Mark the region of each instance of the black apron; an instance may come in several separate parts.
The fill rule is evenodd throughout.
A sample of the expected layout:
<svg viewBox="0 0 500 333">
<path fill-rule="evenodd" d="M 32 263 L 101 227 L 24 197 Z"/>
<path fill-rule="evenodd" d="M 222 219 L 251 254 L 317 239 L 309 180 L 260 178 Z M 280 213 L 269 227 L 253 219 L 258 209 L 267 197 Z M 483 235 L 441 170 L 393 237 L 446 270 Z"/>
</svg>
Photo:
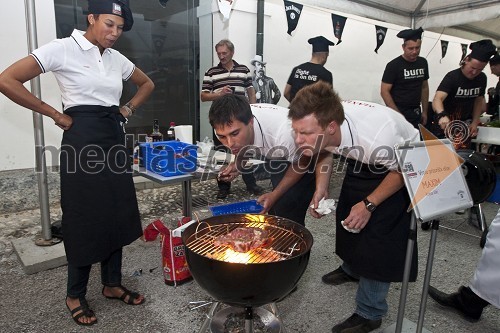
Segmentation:
<svg viewBox="0 0 500 333">
<path fill-rule="evenodd" d="M 128 154 L 124 145 L 125 137 L 123 126 L 126 120 L 119 112 L 118 107 L 89 106 L 76 106 L 65 111 L 73 120 L 72 127 L 63 133 L 60 160 L 61 197 L 63 239 L 68 263 L 77 266 L 84 266 L 105 260 L 114 251 L 132 242 L 142 235 L 142 229 L 136 196 Z"/>
<path fill-rule="evenodd" d="M 410 223 L 410 214 L 406 212 L 410 202 L 405 186 L 380 204 L 372 214 L 369 221 L 363 230 L 357 234 L 346 231 L 340 223 L 349 215 L 352 206 L 360 202 L 376 189 L 388 173 L 387 169 L 373 166 L 369 166 L 360 162 L 356 166 L 353 160 L 348 159 L 346 175 L 344 179 L 336 213 L 336 251 L 340 258 L 349 265 L 353 272 L 366 278 L 386 282 L 399 282 L 403 280 L 403 275 Z M 410 281 L 415 281 L 417 276 L 417 247 L 415 242 L 410 277 Z"/>
<path fill-rule="evenodd" d="M 308 167 L 308 171 L 286 192 L 282 195 L 270 209 L 269 214 L 286 218 L 305 226 L 305 217 L 314 194 L 316 181 L 315 180 L 314 166 L 312 162 Z M 266 169 L 270 172 L 273 189 L 276 188 L 283 178 L 288 168 L 292 167 L 290 162 L 279 160 L 267 160 L 266 163 L 267 164 Z"/>
</svg>

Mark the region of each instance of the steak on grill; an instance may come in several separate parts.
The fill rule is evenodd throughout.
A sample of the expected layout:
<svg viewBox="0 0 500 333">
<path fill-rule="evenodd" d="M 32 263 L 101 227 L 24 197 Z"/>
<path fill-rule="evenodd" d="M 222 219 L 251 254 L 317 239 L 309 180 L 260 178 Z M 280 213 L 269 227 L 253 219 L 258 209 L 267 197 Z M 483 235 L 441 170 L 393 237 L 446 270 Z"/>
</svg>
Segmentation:
<svg viewBox="0 0 500 333">
<path fill-rule="evenodd" d="M 238 227 L 227 234 L 216 237 L 214 241 L 214 246 L 227 246 L 235 251 L 244 253 L 257 248 L 263 247 L 269 244 L 271 240 L 267 231 L 260 228 L 250 227 Z"/>
</svg>

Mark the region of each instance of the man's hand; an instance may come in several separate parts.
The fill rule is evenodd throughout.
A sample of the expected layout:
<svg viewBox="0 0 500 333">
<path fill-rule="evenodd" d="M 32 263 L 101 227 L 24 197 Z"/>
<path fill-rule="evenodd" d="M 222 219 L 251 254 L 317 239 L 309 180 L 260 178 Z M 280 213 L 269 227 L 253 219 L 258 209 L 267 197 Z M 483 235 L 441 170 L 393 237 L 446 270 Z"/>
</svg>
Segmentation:
<svg viewBox="0 0 500 333">
<path fill-rule="evenodd" d="M 478 133 L 478 125 L 477 123 L 473 121 L 469 126 L 468 129 L 469 129 L 469 133 L 471 137 L 476 137 Z"/>
<path fill-rule="evenodd" d="M 365 204 L 361 201 L 352 207 L 349 215 L 344 221 L 344 225 L 349 228 L 352 229 L 362 230 L 366 225 L 371 217 L 371 213 L 367 210 Z"/>
<path fill-rule="evenodd" d="M 447 126 L 450 122 L 450 118 L 447 116 L 442 116 L 438 121 L 438 123 L 441 129 L 444 130 L 445 130 Z"/>
<path fill-rule="evenodd" d="M 218 180 L 225 182 L 230 182 L 236 178 L 239 174 L 239 172 L 234 162 L 232 162 L 220 171 L 217 177 Z"/>
<path fill-rule="evenodd" d="M 274 190 L 273 192 L 262 194 L 257 200 L 258 203 L 264 207 L 260 214 L 266 214 L 274 205 L 279 198 Z"/>
<path fill-rule="evenodd" d="M 309 208 L 310 215 L 316 218 L 320 218 L 324 216 L 324 215 L 318 213 L 316 210 L 318 207 L 319 203 L 323 198 L 327 199 L 328 197 L 328 192 L 320 190 L 317 189 L 314 194 L 312 198 L 311 202 L 309 206 L 314 206 Z"/>
</svg>

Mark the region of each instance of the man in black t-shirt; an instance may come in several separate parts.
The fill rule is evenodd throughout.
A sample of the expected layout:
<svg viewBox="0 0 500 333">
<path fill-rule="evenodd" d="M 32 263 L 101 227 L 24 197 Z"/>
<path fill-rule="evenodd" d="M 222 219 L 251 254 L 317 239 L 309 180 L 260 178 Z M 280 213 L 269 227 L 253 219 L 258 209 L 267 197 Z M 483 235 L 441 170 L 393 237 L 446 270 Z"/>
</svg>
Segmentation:
<svg viewBox="0 0 500 333">
<path fill-rule="evenodd" d="M 324 67 L 325 64 L 329 55 L 329 46 L 335 45 L 334 43 L 322 36 L 317 36 L 308 40 L 308 43 L 313 45 L 312 57 L 310 61 L 297 66 L 293 68 L 287 82 L 284 92 L 284 97 L 290 102 L 292 101 L 298 91 L 305 86 L 312 84 L 320 80 L 327 82 L 331 85 L 333 84 L 332 73 L 325 68 Z"/>
<path fill-rule="evenodd" d="M 428 64 L 425 58 L 419 56 L 422 41 L 421 36 L 424 29 L 421 28 L 417 29 L 407 29 L 399 32 L 397 36 L 404 39 L 403 47 L 403 54 L 388 63 L 383 74 L 381 85 L 381 96 L 387 106 L 403 114 L 403 115 L 416 129 L 421 122 L 424 126 L 427 121 L 427 116 L 429 92 L 428 79 L 429 79 Z"/>
<path fill-rule="evenodd" d="M 490 88 L 491 93 L 488 102 L 488 113 L 493 116 L 492 119 L 499 119 L 500 97 L 500 54 L 497 54 L 491 58 L 489 62 L 491 73 L 499 77 L 499 81 L 497 83 L 495 88 Z"/>
<path fill-rule="evenodd" d="M 496 53 L 496 49 L 491 40 L 486 39 L 473 43 L 469 47 L 472 52 L 462 60 L 460 68 L 447 73 L 438 87 L 432 103 L 438 125 L 443 132 L 438 134 L 438 136 L 447 136 L 454 141 L 457 148 L 462 148 L 467 147 L 471 137 L 477 136 L 477 127 L 480 122 L 480 116 L 486 109 L 486 105 L 484 96 L 487 82 L 487 76 L 482 72 L 491 57 Z M 456 126 L 448 126 L 451 121 L 462 121 L 467 127 L 456 124 Z M 465 131 L 460 128 L 465 128 Z"/>
</svg>

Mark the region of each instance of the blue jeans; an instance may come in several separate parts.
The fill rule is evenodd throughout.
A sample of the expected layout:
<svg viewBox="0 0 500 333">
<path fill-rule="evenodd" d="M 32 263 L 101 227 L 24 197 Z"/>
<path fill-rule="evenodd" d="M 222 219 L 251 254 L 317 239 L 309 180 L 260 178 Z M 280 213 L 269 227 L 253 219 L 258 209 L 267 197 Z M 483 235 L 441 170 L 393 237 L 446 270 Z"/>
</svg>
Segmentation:
<svg viewBox="0 0 500 333">
<path fill-rule="evenodd" d="M 390 283 L 388 282 L 383 282 L 362 277 L 352 272 L 347 264 L 344 262 L 341 266 L 346 273 L 351 276 L 359 279 L 359 283 L 356 295 L 356 308 L 355 313 L 366 319 L 373 320 L 377 320 L 386 315 L 388 308 L 386 297 L 389 291 Z"/>
<path fill-rule="evenodd" d="M 73 298 L 81 298 L 85 297 L 87 290 L 87 286 L 92 265 L 82 266 L 76 266 L 69 264 L 68 265 L 67 296 Z M 121 285 L 121 280 L 122 276 L 121 272 L 122 262 L 122 248 L 114 252 L 106 259 L 101 262 L 101 281 L 103 285 L 111 287 L 116 287 Z"/>
</svg>

